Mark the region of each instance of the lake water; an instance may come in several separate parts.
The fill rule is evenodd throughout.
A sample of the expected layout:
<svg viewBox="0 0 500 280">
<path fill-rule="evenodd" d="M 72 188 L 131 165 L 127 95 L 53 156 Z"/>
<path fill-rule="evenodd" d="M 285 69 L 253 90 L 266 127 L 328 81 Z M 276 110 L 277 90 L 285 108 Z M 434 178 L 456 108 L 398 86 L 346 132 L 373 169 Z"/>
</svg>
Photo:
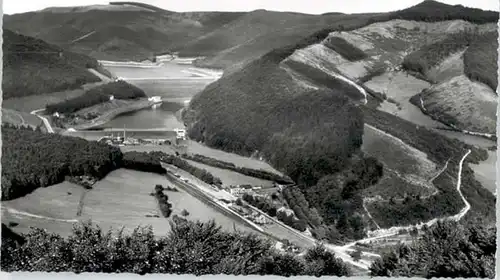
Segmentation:
<svg viewBox="0 0 500 280">
<path fill-rule="evenodd" d="M 177 120 L 175 113 L 187 105 L 193 96 L 201 91 L 209 84 L 218 78 L 218 73 L 188 65 L 181 65 L 174 62 L 165 62 L 163 66 L 159 67 L 142 68 L 131 66 L 112 66 L 106 65 L 105 67 L 115 75 L 140 88 L 149 96 L 160 96 L 163 102 L 161 105 L 146 109 L 121 115 L 105 125 L 105 127 L 128 128 L 165 128 L 172 129 L 184 127 L 182 123 Z"/>
</svg>

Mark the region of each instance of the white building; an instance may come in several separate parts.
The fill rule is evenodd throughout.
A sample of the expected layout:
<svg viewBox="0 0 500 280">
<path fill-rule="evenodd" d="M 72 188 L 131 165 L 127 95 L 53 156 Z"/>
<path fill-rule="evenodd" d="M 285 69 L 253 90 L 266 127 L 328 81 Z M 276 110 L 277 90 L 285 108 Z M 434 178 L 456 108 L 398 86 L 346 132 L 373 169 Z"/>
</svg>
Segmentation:
<svg viewBox="0 0 500 280">
<path fill-rule="evenodd" d="M 176 133 L 177 134 L 176 137 L 178 139 L 186 140 L 186 130 L 184 129 L 174 129 L 174 130 Z"/>
<path fill-rule="evenodd" d="M 55 117 L 59 118 L 60 116 L 58 112 L 56 112 L 52 115 Z"/>
<path fill-rule="evenodd" d="M 153 97 L 149 97 L 148 100 L 154 102 L 161 102 L 162 100 L 160 96 L 151 96 Z"/>
<path fill-rule="evenodd" d="M 235 196 L 239 196 L 244 192 L 241 192 L 245 189 L 239 188 L 231 188 L 229 191 L 231 195 Z"/>
<path fill-rule="evenodd" d="M 114 100 L 114 95 L 110 95 L 109 100 L 110 101 Z"/>
</svg>

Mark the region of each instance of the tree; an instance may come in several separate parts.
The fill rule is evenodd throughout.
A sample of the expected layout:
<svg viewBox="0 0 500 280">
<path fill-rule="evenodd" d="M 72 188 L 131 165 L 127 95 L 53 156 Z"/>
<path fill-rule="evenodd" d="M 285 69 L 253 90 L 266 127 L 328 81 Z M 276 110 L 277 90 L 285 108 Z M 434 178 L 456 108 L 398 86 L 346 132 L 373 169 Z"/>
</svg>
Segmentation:
<svg viewBox="0 0 500 280">
<path fill-rule="evenodd" d="M 361 259 L 362 255 L 362 253 L 360 249 L 356 249 L 355 251 L 350 254 L 350 255 L 353 259 L 355 261 L 359 261 Z"/>
<path fill-rule="evenodd" d="M 470 224 L 464 226 L 455 222 L 443 222 L 439 221 L 422 234 L 421 238 L 416 240 L 410 245 L 400 245 L 394 250 L 383 255 L 381 259 L 375 261 L 370 269 L 372 276 L 401 276 L 430 278 L 435 277 L 462 277 L 466 278 L 473 277 L 492 278 L 496 275 L 494 269 L 496 246 L 496 229 L 482 224 Z"/>
</svg>

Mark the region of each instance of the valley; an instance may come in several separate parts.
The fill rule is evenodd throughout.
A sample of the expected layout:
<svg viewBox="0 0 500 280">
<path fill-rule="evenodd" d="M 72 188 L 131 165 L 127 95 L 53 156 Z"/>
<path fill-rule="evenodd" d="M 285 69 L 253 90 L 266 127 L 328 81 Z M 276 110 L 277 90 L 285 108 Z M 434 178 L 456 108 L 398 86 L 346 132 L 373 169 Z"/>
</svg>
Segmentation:
<svg viewBox="0 0 500 280">
<path fill-rule="evenodd" d="M 138 226 L 151 226 L 155 239 L 174 238 L 183 222 L 202 229 L 213 220 L 227 234 L 254 234 L 277 248 L 280 255 L 292 252 L 293 258 L 307 258 L 319 242 L 355 275 L 371 275 L 386 261 L 387 253 L 414 244 L 446 223 L 491 226 L 495 221 L 496 181 L 496 130 L 498 98 L 491 74 L 497 67 L 488 62 L 497 47 L 495 13 L 427 1 L 402 11 L 361 15 L 327 14 L 318 16 L 260 11 L 245 13 L 177 13 L 145 6 L 115 4 L 78 11 L 61 9 L 51 10 L 55 22 L 65 22 L 76 13 L 72 27 L 38 32 L 21 21 L 26 15 L 7 16 L 5 26 L 23 34 L 8 31 L 3 36 L 7 43 L 7 53 L 35 46 L 53 50 L 55 55 L 39 55 L 48 61 L 58 61 L 58 67 L 47 69 L 45 76 L 61 75 L 63 67 L 73 67 L 63 78 L 37 89 L 38 80 L 27 77 L 40 64 L 23 63 L 13 54 L 4 62 L 7 94 L 2 109 L 7 155 L 2 163 L 13 165 L 2 173 L 2 217 L 2 222 L 17 233 L 26 234 L 35 226 L 66 238 L 75 233 L 73 226 L 88 221 L 113 234 L 135 234 Z M 447 17 L 423 21 L 432 5 L 449 11 Z M 114 20 L 102 26 L 86 26 L 86 19 L 113 15 Z M 16 70 L 24 74 L 26 93 L 17 94 Z M 96 182 L 85 188 L 73 182 L 87 176 Z M 34 13 L 29 22 L 42 24 L 45 11 Z M 134 29 L 126 23 L 125 17 L 142 18 Z M 164 186 L 164 203 L 154 194 L 157 185 Z M 52 152 L 34 147 L 52 147 L 55 160 L 42 161 Z M 104 35 L 113 31 L 120 35 L 110 41 Z M 166 38 L 178 38 L 177 43 L 160 44 Z M 31 126 L 35 131 L 16 128 L 9 125 Z M 282 40 L 267 43 L 277 33 Z M 113 141 L 104 142 L 105 137 L 115 137 Z M 13 160 L 19 157 L 27 166 Z M 465 19 L 464 10 L 473 14 Z"/>
</svg>

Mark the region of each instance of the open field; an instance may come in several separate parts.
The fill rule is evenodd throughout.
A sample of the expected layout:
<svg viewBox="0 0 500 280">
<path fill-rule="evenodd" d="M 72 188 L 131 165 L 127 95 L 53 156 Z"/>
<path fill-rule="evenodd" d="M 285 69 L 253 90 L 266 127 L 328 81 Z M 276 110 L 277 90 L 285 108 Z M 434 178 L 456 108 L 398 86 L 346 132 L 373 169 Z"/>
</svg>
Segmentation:
<svg viewBox="0 0 500 280">
<path fill-rule="evenodd" d="M 393 102 L 386 101 L 382 102 L 380 109 L 381 110 L 416 124 L 428 127 L 445 127 L 442 123 L 438 122 L 421 112 L 419 108 L 409 102 L 410 98 L 431 85 L 429 83 L 402 72 L 393 72 L 389 73 L 385 73 L 379 76 L 377 76 L 365 83 L 365 86 L 375 91 L 385 93 Z"/>
<path fill-rule="evenodd" d="M 166 177 L 155 174 L 123 169 L 119 169 L 111 173 L 102 180 L 95 184 L 93 189 L 87 192 L 83 200 L 81 216 L 77 215 L 81 196 L 85 190 L 83 187 L 67 182 L 62 183 L 45 188 L 41 188 L 26 196 L 15 200 L 2 202 L 2 213 L 4 222 L 16 222 L 20 224 L 13 229 L 20 232 L 28 232 L 30 226 L 40 227 L 65 236 L 69 235 L 73 224 L 72 220 L 91 220 L 106 230 L 110 228 L 117 230 L 124 226 L 127 233 L 139 226 L 151 225 L 158 236 L 164 235 L 170 230 L 169 219 L 162 218 L 146 217 L 146 215 L 160 215 L 155 197 L 149 195 L 157 183 L 166 186 L 174 186 Z M 181 216 L 181 212 L 185 209 L 190 213 L 187 219 L 206 221 L 213 219 L 226 230 L 233 231 L 233 221 L 197 199 L 178 188 L 179 192 L 172 192 L 166 191 L 173 210 L 173 215 Z M 236 222 L 235 227 L 240 230 L 247 231 L 251 229 Z"/>
<path fill-rule="evenodd" d="M 257 186 L 269 187 L 273 185 L 273 182 L 252 177 L 241 174 L 230 170 L 214 167 L 207 165 L 194 161 L 184 159 L 192 165 L 196 167 L 201 168 L 206 170 L 215 176 L 221 179 L 224 186 L 247 184 Z"/>
<path fill-rule="evenodd" d="M 111 173 L 106 177 L 95 185 L 93 190 L 86 195 L 82 214 L 82 218 L 90 218 L 105 228 L 109 227 L 118 228 L 124 226 L 129 230 L 139 225 L 152 225 L 156 234 L 160 236 L 165 234 L 169 231 L 170 227 L 168 220 L 162 217 L 158 218 L 154 218 L 144 217 L 148 214 L 159 214 L 155 198 L 150 195 L 156 184 L 160 184 L 164 186 L 174 186 L 166 177 L 155 174 L 123 169 L 119 169 Z M 173 215 L 179 215 L 184 208 L 191 214 L 186 218 L 196 220 L 207 221 L 214 218 L 225 230 L 233 230 L 233 221 L 227 217 L 188 194 L 178 188 L 180 192 L 165 192 L 169 198 L 169 202 L 172 203 Z M 250 229 L 237 223 L 235 225 L 237 229 L 246 230 Z M 118 197 L 117 192 L 121 194 Z"/>
<path fill-rule="evenodd" d="M 466 50 L 462 50 L 453 54 L 446 58 L 439 64 L 429 70 L 426 75 L 430 80 L 436 83 L 441 83 L 446 81 L 454 77 L 462 75 L 464 72 L 464 63 L 463 56 Z"/>
<path fill-rule="evenodd" d="M 16 222 L 20 224 L 14 228 L 15 231 L 27 233 L 30 226 L 44 228 L 50 232 L 54 232 L 66 236 L 70 234 L 72 228 L 73 222 L 61 221 L 78 219 L 77 215 L 79 203 L 81 196 L 86 190 L 82 187 L 66 181 L 64 182 L 44 188 L 39 188 L 30 194 L 17 199 L 2 202 L 2 221 L 7 223 L 10 222 Z"/>
<path fill-rule="evenodd" d="M 245 167 L 255 169 L 260 169 L 276 173 L 282 175 L 283 174 L 272 167 L 267 163 L 263 161 L 253 158 L 246 157 L 231 153 L 226 152 L 208 147 L 195 141 L 189 140 L 188 139 L 186 152 L 189 154 L 198 154 L 218 159 L 219 160 L 227 162 L 232 163 L 239 167 Z"/>
<path fill-rule="evenodd" d="M 390 197 L 404 197 L 405 194 L 417 194 L 424 195 L 432 193 L 435 189 L 429 182 L 429 181 L 438 168 L 435 163 L 428 159 L 427 155 L 392 136 L 370 126 L 365 125 L 362 150 L 367 154 L 376 158 L 384 164 L 384 174 L 380 182 L 364 191 L 370 196 L 375 196 L 379 195 L 386 199 Z"/>
<path fill-rule="evenodd" d="M 497 186 L 496 185 L 496 172 L 498 172 L 496 163 L 497 161 L 497 151 L 488 151 L 489 158 L 485 161 L 481 162 L 478 164 L 469 164 L 474 171 L 475 177 L 482 185 L 484 187 L 496 195 Z"/>
<path fill-rule="evenodd" d="M 17 125 L 28 125 L 34 127 L 38 126 L 38 125 L 42 124 L 42 121 L 37 117 L 31 114 L 10 109 L 2 108 L 2 122 L 6 123 L 5 122 Z"/>
</svg>

